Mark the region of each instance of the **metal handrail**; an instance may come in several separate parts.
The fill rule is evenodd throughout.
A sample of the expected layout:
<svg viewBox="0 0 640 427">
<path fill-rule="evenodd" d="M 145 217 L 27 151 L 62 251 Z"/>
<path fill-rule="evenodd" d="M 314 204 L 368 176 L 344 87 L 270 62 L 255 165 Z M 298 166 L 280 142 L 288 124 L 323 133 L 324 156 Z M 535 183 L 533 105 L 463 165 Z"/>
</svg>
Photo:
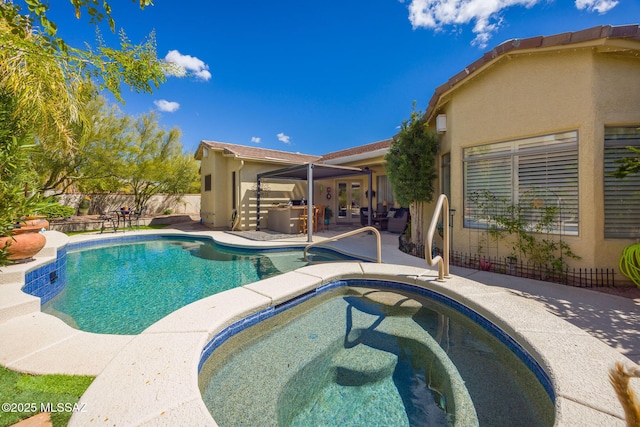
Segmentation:
<svg viewBox="0 0 640 427">
<path fill-rule="evenodd" d="M 438 199 L 436 205 L 428 231 L 425 252 L 425 259 L 428 265 L 431 266 L 438 264 L 438 281 L 444 281 L 444 277 L 449 278 L 449 246 L 450 242 L 449 221 L 449 205 L 447 195 L 441 194 Z M 435 257 L 432 256 L 432 252 L 433 238 L 439 217 L 442 212 L 443 219 L 443 257 L 439 255 Z"/>
<path fill-rule="evenodd" d="M 310 262 L 307 258 L 307 251 L 312 247 L 318 246 L 322 244 L 336 241 L 345 237 L 347 237 L 367 231 L 372 231 L 375 233 L 377 240 L 377 263 L 382 263 L 381 256 L 381 237 L 379 231 L 374 227 L 370 226 L 366 226 L 361 228 L 344 233 L 321 241 L 308 244 L 304 249 L 303 253 L 305 262 Z"/>
</svg>

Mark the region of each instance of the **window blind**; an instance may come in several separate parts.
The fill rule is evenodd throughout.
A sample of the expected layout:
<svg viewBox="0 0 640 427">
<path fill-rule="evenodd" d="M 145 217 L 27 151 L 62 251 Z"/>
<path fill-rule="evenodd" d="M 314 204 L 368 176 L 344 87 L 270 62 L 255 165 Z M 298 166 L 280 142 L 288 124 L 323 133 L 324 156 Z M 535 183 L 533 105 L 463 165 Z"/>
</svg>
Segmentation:
<svg viewBox="0 0 640 427">
<path fill-rule="evenodd" d="M 473 228 L 485 228 L 489 227 L 490 216 L 501 214 L 504 207 L 512 203 L 512 165 L 509 157 L 504 157 L 466 162 L 464 171 L 465 177 L 465 226 Z"/>
<path fill-rule="evenodd" d="M 640 174 L 633 174 L 623 178 L 614 178 L 613 173 L 619 165 L 619 161 L 627 157 L 635 157 L 634 153 L 627 149 L 627 146 L 640 147 L 640 132 L 637 127 L 614 127 L 605 129 L 604 154 L 604 215 L 605 219 L 604 232 L 606 238 L 640 238 Z"/>
<path fill-rule="evenodd" d="M 559 151 L 527 155 L 518 157 L 518 199 L 522 207 L 523 217 L 534 229 L 546 210 L 552 207 L 555 212 L 554 222 L 542 231 L 553 232 L 562 232 L 562 234 L 577 234 L 578 214 L 578 164 L 577 151 L 575 149 L 566 151 Z"/>
<path fill-rule="evenodd" d="M 465 227 L 484 228 L 490 223 L 490 216 L 505 214 L 510 205 L 518 205 L 523 219 L 528 223 L 532 231 L 537 229 L 546 212 L 555 213 L 553 220 L 543 231 L 557 233 L 578 235 L 579 208 L 578 201 L 578 158 L 577 131 L 571 131 L 558 134 L 541 136 L 469 148 L 463 151 L 465 196 Z"/>
</svg>

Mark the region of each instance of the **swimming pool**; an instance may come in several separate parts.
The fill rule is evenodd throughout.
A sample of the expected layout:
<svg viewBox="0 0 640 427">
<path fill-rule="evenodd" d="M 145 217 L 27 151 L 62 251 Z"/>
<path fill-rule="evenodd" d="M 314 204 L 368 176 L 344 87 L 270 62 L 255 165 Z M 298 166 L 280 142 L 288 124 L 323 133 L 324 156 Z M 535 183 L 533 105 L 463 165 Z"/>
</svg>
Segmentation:
<svg viewBox="0 0 640 427">
<path fill-rule="evenodd" d="M 60 293 L 42 306 L 42 311 L 60 318 L 73 327 L 88 332 L 118 334 L 137 334 L 161 318 L 185 305 L 210 295 L 280 274 L 307 265 L 300 250 L 255 251 L 228 248 L 215 244 L 211 239 L 201 238 L 158 236 L 154 238 L 129 240 L 112 239 L 108 242 L 94 242 L 90 245 L 68 246 L 66 254 L 66 284 Z M 313 255 L 315 261 L 347 259 L 331 251 L 316 251 Z"/>
<path fill-rule="evenodd" d="M 206 405 L 219 425 L 416 425 L 505 425 L 550 426 L 554 421 L 554 406 L 550 382 L 539 366 L 516 342 L 476 313 L 442 295 L 411 286 L 388 281 L 336 281 L 318 296 L 301 298 L 306 301 L 290 309 L 276 308 L 279 313 L 224 341 L 214 339 L 204 352 L 200 378 L 200 389 Z"/>
</svg>

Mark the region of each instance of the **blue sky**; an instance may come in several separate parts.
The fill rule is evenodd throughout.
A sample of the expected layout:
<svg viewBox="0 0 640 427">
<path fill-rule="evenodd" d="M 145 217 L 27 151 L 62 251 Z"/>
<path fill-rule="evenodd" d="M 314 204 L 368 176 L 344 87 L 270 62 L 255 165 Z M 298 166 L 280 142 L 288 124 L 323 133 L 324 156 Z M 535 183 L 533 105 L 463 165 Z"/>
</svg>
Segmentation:
<svg viewBox="0 0 640 427">
<path fill-rule="evenodd" d="M 185 151 L 194 152 L 200 140 L 212 140 L 308 154 L 322 154 L 389 138 L 396 133 L 401 122 L 409 116 L 415 99 L 418 109 L 424 111 L 435 89 L 484 53 L 506 40 L 575 31 L 599 25 L 637 24 L 640 20 L 640 2 L 633 0 L 342 0 L 259 1 L 213 0 L 178 1 L 156 0 L 154 6 L 139 11 L 137 3 L 126 0 L 112 0 L 113 15 L 119 28 L 123 28 L 132 42 L 140 42 L 155 29 L 159 57 L 179 63 L 190 71 L 188 78 L 169 77 L 166 83 L 152 94 L 137 94 L 124 87 L 125 105 L 120 107 L 129 115 L 138 115 L 154 110 L 160 113 L 162 127 L 180 127 Z M 81 46 L 86 42 L 95 46 L 95 31 L 86 22 L 86 17 L 76 20 L 69 2 L 56 2 L 50 16 L 59 26 L 59 35 L 72 45 Z M 105 27 L 101 30 L 109 43 L 118 39 Z"/>
</svg>

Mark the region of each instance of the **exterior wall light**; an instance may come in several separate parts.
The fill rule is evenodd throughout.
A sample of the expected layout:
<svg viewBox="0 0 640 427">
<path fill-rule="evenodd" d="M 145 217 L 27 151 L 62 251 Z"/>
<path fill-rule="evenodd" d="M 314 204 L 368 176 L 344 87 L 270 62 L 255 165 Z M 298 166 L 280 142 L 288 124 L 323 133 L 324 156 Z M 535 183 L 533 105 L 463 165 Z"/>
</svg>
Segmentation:
<svg viewBox="0 0 640 427">
<path fill-rule="evenodd" d="M 436 130 L 438 133 L 442 133 L 446 132 L 447 128 L 447 123 L 446 114 L 439 114 L 436 118 Z"/>
</svg>

